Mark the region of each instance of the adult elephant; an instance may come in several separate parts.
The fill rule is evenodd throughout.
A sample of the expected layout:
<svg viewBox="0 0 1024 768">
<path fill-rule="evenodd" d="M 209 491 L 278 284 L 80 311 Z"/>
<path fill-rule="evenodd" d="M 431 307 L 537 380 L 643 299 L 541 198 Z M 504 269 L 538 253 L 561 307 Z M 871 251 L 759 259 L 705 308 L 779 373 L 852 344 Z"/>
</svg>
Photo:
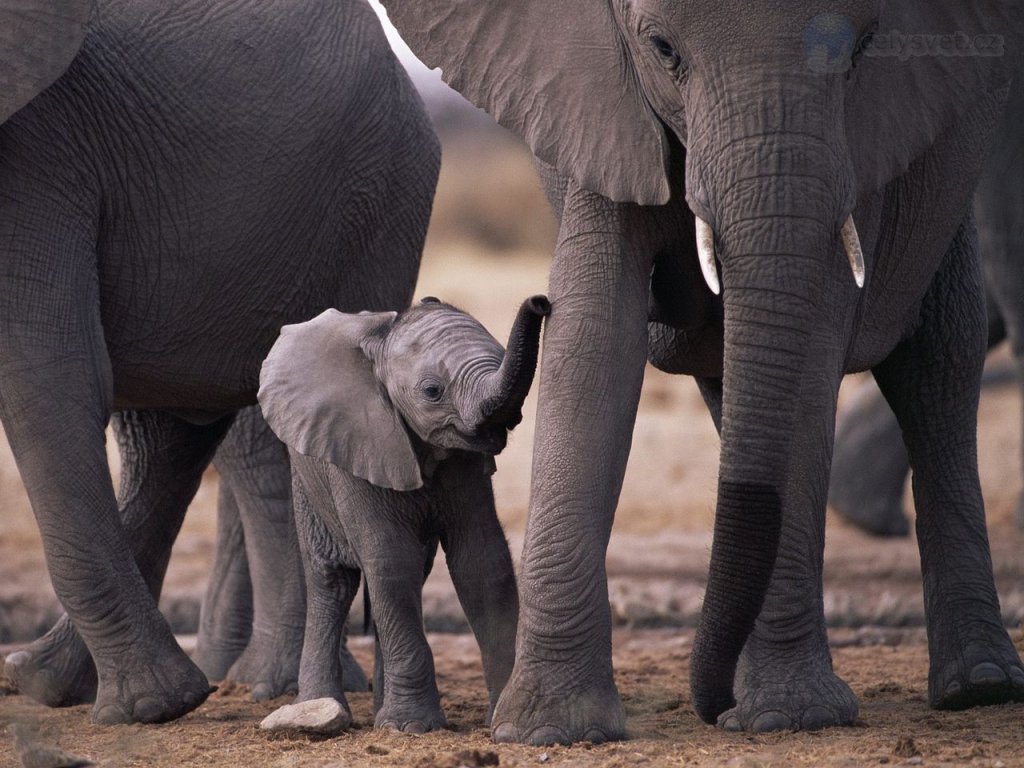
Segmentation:
<svg viewBox="0 0 1024 768">
<path fill-rule="evenodd" d="M 12 0 L 0 6 L 0 122 L 0 262 L 5 276 L 0 308 L 0 415 L 40 526 L 51 580 L 70 619 L 17 660 L 19 685 L 56 696 L 81 683 L 81 642 L 94 660 L 98 682 L 93 718 L 102 723 L 170 720 L 198 706 L 210 692 L 207 679 L 179 648 L 154 601 L 184 508 L 237 410 L 255 403 L 260 365 L 283 324 L 304 320 L 330 306 L 349 311 L 403 309 L 411 300 L 439 165 L 439 147 L 418 96 L 392 53 L 374 13 L 363 0 L 314 0 L 299 7 L 285 0 L 233 3 L 222 0 L 108 0 L 92 12 L 91 1 Z M 119 510 L 104 451 L 104 430 L 114 412 L 127 453 Z"/>
<path fill-rule="evenodd" d="M 1021 384 L 1024 384 L 1024 271 L 1020 267 L 1024 252 L 1024 144 L 1019 127 L 1024 123 L 1024 80 L 1018 78 L 1014 83 L 1004 117 L 997 132 L 974 201 L 978 225 L 978 242 L 988 288 L 989 331 L 988 340 L 989 349 L 1008 337 Z M 882 536 L 908 535 L 909 523 L 903 509 L 903 491 L 909 469 L 909 462 L 895 417 L 876 389 L 867 385 L 839 420 L 829 494 L 829 506 L 865 531 Z M 1018 527 L 1024 528 L 1024 494 L 1018 499 L 1016 518 Z"/>
<path fill-rule="evenodd" d="M 624 734 L 624 715 L 613 680 L 604 555 L 630 444 L 646 354 L 667 370 L 695 374 L 721 432 L 721 469 L 709 583 L 691 662 L 694 703 L 702 719 L 756 731 L 852 723 L 858 711 L 854 694 L 832 671 L 823 615 L 821 578 L 825 505 L 838 385 L 844 372 L 873 368 L 900 418 L 915 468 L 931 657 L 930 701 L 941 708 L 1024 697 L 1024 671 L 999 617 L 976 473 L 975 412 L 984 343 L 984 309 L 969 204 L 990 129 L 999 116 L 1014 62 L 1018 14 L 1010 3 L 852 0 L 839 4 L 805 0 L 752 7 L 737 0 L 608 0 L 602 1 L 384 0 L 401 34 L 428 65 L 440 65 L 452 85 L 529 141 L 562 224 L 548 290 L 554 307 L 545 333 L 530 513 L 523 556 L 516 668 L 494 714 L 494 738 L 539 743 L 618 738 Z"/>
</svg>

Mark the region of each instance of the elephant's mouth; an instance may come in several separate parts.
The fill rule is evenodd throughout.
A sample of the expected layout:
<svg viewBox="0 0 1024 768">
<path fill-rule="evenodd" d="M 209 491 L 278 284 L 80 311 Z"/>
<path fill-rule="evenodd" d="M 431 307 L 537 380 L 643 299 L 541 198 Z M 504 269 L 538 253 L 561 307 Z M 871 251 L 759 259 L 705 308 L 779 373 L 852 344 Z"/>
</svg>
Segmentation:
<svg viewBox="0 0 1024 768">
<path fill-rule="evenodd" d="M 448 427 L 431 435 L 428 441 L 431 445 L 450 450 L 460 450 L 492 456 L 500 454 L 507 445 L 509 429 L 500 426 L 484 425 L 472 430 L 463 431 L 453 426 Z"/>
<path fill-rule="evenodd" d="M 470 450 L 491 456 L 495 456 L 501 453 L 507 445 L 509 431 L 503 427 L 488 426 L 480 428 L 472 434 L 466 437 L 467 442 L 472 446 Z"/>
</svg>

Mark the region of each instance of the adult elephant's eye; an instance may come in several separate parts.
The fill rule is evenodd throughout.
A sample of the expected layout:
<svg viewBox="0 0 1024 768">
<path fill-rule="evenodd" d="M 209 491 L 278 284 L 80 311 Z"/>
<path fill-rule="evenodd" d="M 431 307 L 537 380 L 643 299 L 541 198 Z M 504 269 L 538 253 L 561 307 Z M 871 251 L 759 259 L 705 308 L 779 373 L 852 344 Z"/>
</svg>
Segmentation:
<svg viewBox="0 0 1024 768">
<path fill-rule="evenodd" d="M 877 21 L 875 22 L 864 33 L 857 42 L 851 55 L 851 66 L 856 67 L 864 53 L 871 45 L 878 27 Z"/>
<path fill-rule="evenodd" d="M 651 35 L 650 42 L 664 67 L 671 69 L 676 69 L 680 66 L 682 59 L 679 53 L 668 40 L 659 35 Z"/>
<path fill-rule="evenodd" d="M 420 383 L 419 388 L 421 393 L 425 399 L 431 402 L 436 402 L 440 400 L 444 393 L 444 386 L 439 382 L 435 380 L 426 380 Z"/>
</svg>

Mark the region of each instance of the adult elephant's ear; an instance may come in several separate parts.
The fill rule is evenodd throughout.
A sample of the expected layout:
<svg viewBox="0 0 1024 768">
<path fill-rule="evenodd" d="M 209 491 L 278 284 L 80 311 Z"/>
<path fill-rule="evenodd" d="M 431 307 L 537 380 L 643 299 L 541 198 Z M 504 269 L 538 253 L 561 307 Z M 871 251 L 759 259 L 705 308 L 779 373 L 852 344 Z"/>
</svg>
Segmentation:
<svg viewBox="0 0 1024 768">
<path fill-rule="evenodd" d="M 93 12 L 94 0 L 1 0 L 0 5 L 0 124 L 4 121 L 57 79 L 67 68 L 77 53 L 85 36 L 86 26 Z"/>
<path fill-rule="evenodd" d="M 670 196 L 666 170 L 668 148 L 666 135 L 642 93 L 609 0 L 382 0 L 390 18 L 413 51 L 430 67 L 441 67 L 444 81 L 523 138 L 538 157 L 574 179 L 583 188 L 621 202 L 664 204 Z"/>
<path fill-rule="evenodd" d="M 855 62 L 854 81 L 846 109 L 849 141 L 862 192 L 876 190 L 906 171 L 910 164 L 925 153 L 939 136 L 985 99 L 1006 88 L 1020 66 L 1024 6 L 1017 0 L 893 0 L 887 2 L 878 27 Z"/>
<path fill-rule="evenodd" d="M 369 338 L 387 333 L 397 316 L 394 312 L 347 314 L 332 309 L 303 324 L 285 325 L 262 366 L 258 399 L 268 425 L 286 445 L 302 454 L 327 461 L 375 485 L 401 491 L 422 487 L 421 469 L 400 416 L 375 377 L 372 365 L 360 346 Z"/>
</svg>

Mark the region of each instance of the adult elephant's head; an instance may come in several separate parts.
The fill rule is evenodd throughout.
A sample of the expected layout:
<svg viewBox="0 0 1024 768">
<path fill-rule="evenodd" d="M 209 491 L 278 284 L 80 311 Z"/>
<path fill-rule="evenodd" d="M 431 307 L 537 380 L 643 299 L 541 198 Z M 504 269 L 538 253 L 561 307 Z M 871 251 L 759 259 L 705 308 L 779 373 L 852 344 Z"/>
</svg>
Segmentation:
<svg viewBox="0 0 1024 768">
<path fill-rule="evenodd" d="M 721 468 L 715 542 L 704 622 L 713 647 L 702 648 L 703 670 L 694 680 L 694 698 L 701 716 L 711 720 L 729 705 L 736 659 L 759 611 L 774 561 L 786 480 L 793 472 L 793 429 L 808 378 L 829 377 L 837 387 L 843 360 L 829 364 L 807 358 L 822 325 L 843 315 L 823 308 L 824 296 L 854 305 L 867 276 L 852 213 L 858 201 L 903 173 L 972 108 L 1005 87 L 1014 63 L 999 36 L 1018 24 L 1012 0 L 847 0 L 835 4 L 814 0 L 756 3 L 744 0 L 385 0 L 389 13 L 411 47 L 429 65 L 442 67 L 449 83 L 525 138 L 537 156 L 591 191 L 616 201 L 658 205 L 670 201 L 672 142 L 685 146 L 685 196 L 694 215 L 702 270 L 713 293 L 723 289 L 725 337 Z M 831 414 L 824 405 L 813 419 L 823 425 Z M 844 344 L 837 334 L 832 353 Z M 729 587 L 719 579 L 731 572 Z"/>
<path fill-rule="evenodd" d="M 84 37 L 87 23 L 93 11 L 94 0 L 60 0 L 56 2 L 40 0 L 4 0 L 0 5 L 0 124 L 4 121 L 57 79 L 67 68 L 77 53 Z"/>
</svg>

